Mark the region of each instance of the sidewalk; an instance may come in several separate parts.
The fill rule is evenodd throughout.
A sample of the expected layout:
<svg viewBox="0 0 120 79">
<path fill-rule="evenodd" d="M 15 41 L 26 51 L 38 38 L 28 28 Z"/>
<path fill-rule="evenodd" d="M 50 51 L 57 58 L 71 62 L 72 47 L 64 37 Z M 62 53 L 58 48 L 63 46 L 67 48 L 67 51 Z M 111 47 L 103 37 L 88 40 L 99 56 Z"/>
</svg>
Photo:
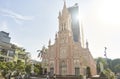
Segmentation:
<svg viewBox="0 0 120 79">
<path fill-rule="evenodd" d="M 30 79 L 45 79 L 47 78 L 35 77 L 30 77 Z"/>
</svg>

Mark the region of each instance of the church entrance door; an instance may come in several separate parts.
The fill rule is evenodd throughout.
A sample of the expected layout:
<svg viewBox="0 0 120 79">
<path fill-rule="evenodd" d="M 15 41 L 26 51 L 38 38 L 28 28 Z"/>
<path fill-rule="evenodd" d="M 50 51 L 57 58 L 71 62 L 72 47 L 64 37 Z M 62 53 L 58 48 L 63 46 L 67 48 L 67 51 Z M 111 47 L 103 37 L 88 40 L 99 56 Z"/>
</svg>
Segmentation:
<svg viewBox="0 0 120 79">
<path fill-rule="evenodd" d="M 77 67 L 75 69 L 75 74 L 76 76 L 80 75 L 80 69 L 81 68 Z"/>
<path fill-rule="evenodd" d="M 62 61 L 60 64 L 60 75 L 66 75 L 67 73 L 67 66 L 65 62 L 66 61 Z"/>
<path fill-rule="evenodd" d="M 54 68 L 52 68 L 54 67 L 50 68 L 50 76 L 53 76 L 54 74 Z"/>
</svg>

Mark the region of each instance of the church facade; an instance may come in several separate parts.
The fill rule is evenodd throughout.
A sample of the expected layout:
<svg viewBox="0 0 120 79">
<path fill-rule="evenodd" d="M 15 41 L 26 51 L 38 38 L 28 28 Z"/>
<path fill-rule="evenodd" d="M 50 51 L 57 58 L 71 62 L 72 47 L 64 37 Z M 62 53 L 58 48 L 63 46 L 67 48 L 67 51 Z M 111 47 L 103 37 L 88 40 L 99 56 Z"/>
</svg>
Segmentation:
<svg viewBox="0 0 120 79">
<path fill-rule="evenodd" d="M 89 50 L 88 45 L 88 41 L 86 44 L 86 48 L 84 48 L 81 46 L 80 37 L 78 40 L 80 41 L 75 42 L 73 38 L 73 33 L 71 27 L 71 15 L 68 10 L 68 7 L 67 9 L 65 2 L 63 8 L 61 12 L 59 12 L 58 20 L 59 22 L 59 26 L 58 24 L 59 29 L 56 35 L 55 36 L 55 40 L 54 44 L 51 45 L 51 40 L 49 40 L 49 43 L 48 48 L 43 47 L 42 52 L 42 67 L 44 68 L 44 72 L 50 72 L 50 74 L 63 75 L 86 75 L 87 71 L 87 68 L 89 68 L 91 73 L 91 75 L 95 75 L 96 73 L 96 64 Z"/>
</svg>

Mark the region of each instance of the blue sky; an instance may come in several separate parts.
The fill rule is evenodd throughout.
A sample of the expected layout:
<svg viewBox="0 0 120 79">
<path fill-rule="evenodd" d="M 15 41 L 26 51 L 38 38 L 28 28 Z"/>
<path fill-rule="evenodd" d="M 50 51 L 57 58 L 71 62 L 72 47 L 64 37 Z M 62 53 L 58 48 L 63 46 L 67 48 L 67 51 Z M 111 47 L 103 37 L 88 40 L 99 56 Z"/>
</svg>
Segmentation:
<svg viewBox="0 0 120 79">
<path fill-rule="evenodd" d="M 59 11 L 61 11 L 63 6 L 63 0 L 0 0 L 0 30 L 3 30 L 10 33 L 11 41 L 11 42 L 23 47 L 28 51 L 31 52 L 32 59 L 40 60 L 37 57 L 38 52 L 36 52 L 39 48 L 40 50 L 43 45 L 47 46 L 48 45 L 48 41 L 50 38 L 53 42 L 54 41 L 54 37 L 56 32 L 58 31 L 58 19 L 57 19 Z M 101 56 L 104 57 L 104 49 L 105 45 L 108 49 L 107 48 L 108 57 L 111 58 L 120 58 L 119 56 L 120 48 L 120 41 L 119 43 L 120 38 L 119 33 L 120 35 L 120 17 L 119 4 L 119 0 L 72 0 L 66 0 L 67 7 L 72 6 L 76 3 L 80 4 L 79 5 L 80 11 L 80 15 L 79 17 L 81 21 L 82 19 L 82 24 L 84 28 L 84 34 L 85 40 L 87 39 L 89 43 L 89 47 L 92 54 L 94 58 Z"/>
</svg>

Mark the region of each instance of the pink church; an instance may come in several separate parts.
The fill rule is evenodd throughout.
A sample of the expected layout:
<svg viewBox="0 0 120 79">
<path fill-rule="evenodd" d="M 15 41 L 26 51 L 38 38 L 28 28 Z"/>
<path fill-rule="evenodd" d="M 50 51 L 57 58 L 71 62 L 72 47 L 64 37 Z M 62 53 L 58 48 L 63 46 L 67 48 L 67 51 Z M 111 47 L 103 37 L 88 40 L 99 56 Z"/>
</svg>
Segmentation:
<svg viewBox="0 0 120 79">
<path fill-rule="evenodd" d="M 59 29 L 56 35 L 55 36 L 55 41 L 53 45 L 51 45 L 51 40 L 49 40 L 49 43 L 48 48 L 45 48 L 43 47 L 42 51 L 44 51 L 42 54 L 42 67 L 44 68 L 44 72 L 50 72 L 50 74 L 63 75 L 86 75 L 87 71 L 87 69 L 89 69 L 91 73 L 91 75 L 95 75 L 96 73 L 96 64 L 89 50 L 88 46 L 88 42 L 86 42 L 86 47 L 83 47 L 81 42 L 81 38 L 79 36 L 79 41 L 75 42 L 73 38 L 73 30 L 71 29 L 72 25 L 71 24 L 72 20 L 71 15 L 67 7 L 66 8 L 66 4 L 64 1 L 64 5 L 62 11 L 60 12 L 59 13 L 58 19 L 59 25 L 58 24 Z"/>
</svg>

